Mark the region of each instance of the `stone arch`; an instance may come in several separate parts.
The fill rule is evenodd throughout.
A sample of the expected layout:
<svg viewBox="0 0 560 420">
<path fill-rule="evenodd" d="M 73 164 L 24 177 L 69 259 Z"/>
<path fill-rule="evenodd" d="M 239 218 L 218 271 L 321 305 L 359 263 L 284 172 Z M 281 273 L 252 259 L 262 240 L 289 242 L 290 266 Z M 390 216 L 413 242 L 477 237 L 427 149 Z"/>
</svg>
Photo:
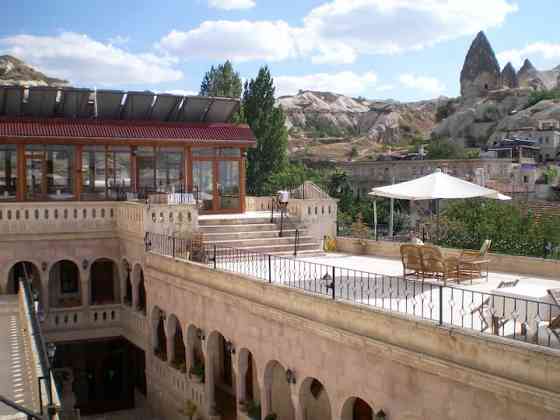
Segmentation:
<svg viewBox="0 0 560 420">
<path fill-rule="evenodd" d="M 144 275 L 142 265 L 138 263 L 134 265 L 133 274 L 133 303 L 134 309 L 146 315 L 146 310 L 147 306 L 146 301 L 146 293 Z"/>
<path fill-rule="evenodd" d="M 342 408 L 341 416 L 341 420 L 374 420 L 375 413 L 372 405 L 363 399 L 358 397 L 349 397 L 345 402 Z"/>
<path fill-rule="evenodd" d="M 105 257 L 101 257 L 94 260 L 89 267 L 90 303 L 94 305 L 110 304 L 120 302 L 120 288 L 118 264 L 113 259 Z"/>
<path fill-rule="evenodd" d="M 48 283 L 49 297 L 49 307 L 77 307 L 82 305 L 80 274 L 80 270 L 78 264 L 74 261 L 70 259 L 63 259 L 52 264 L 49 270 L 49 279 Z"/>
<path fill-rule="evenodd" d="M 159 308 L 158 306 L 154 306 L 152 310 L 151 316 L 152 334 L 152 340 L 154 355 L 162 360 L 167 361 L 167 337 L 165 325 L 165 320 L 166 316 L 164 311 Z"/>
<path fill-rule="evenodd" d="M 132 306 L 133 298 L 132 270 L 132 266 L 126 258 L 123 257 L 121 267 L 122 267 L 123 295 L 123 303 L 128 306 Z"/>
<path fill-rule="evenodd" d="M 252 353 L 248 348 L 243 348 L 238 351 L 238 367 L 237 371 L 238 389 L 238 399 L 240 404 L 240 408 L 247 410 L 247 411 L 251 410 L 260 409 L 261 404 L 260 401 L 261 397 L 258 372 L 257 366 Z"/>
<path fill-rule="evenodd" d="M 236 419 L 237 415 L 236 390 L 237 386 L 232 356 L 233 346 L 219 331 L 215 330 L 208 335 L 206 348 L 207 352 L 205 372 L 205 377 L 207 385 L 206 389 L 208 397 L 209 409 L 210 413 L 219 413 L 224 418 Z"/>
<path fill-rule="evenodd" d="M 303 418 L 310 420 L 328 420 L 332 419 L 332 411 L 329 396 L 322 382 L 316 378 L 312 377 L 307 377 L 301 383 L 298 395 L 300 407 Z"/>
<path fill-rule="evenodd" d="M 291 390 L 290 385 L 287 380 L 286 370 L 281 363 L 276 360 L 272 360 L 267 363 L 264 373 L 264 378 L 265 396 L 267 401 L 262 402 L 263 410 L 263 416 L 273 413 L 277 415 L 279 419 L 286 420 L 295 420 L 295 411 L 291 397 Z"/>
<path fill-rule="evenodd" d="M 186 360 L 189 371 L 189 375 L 192 379 L 193 375 L 193 372 L 204 372 L 204 368 L 205 362 L 202 341 L 201 337 L 199 337 L 199 330 L 201 334 L 201 331 L 198 327 L 193 324 L 189 324 L 186 331 L 187 339 Z M 193 367 L 194 371 L 190 371 Z"/>
<path fill-rule="evenodd" d="M 42 292 L 41 277 L 39 269 L 37 265 L 30 261 L 26 260 L 24 261 L 19 261 L 13 264 L 8 271 L 6 285 L 3 291 L 4 294 L 17 294 L 19 290 L 19 279 L 27 277 L 31 279 L 31 285 L 32 291 L 41 302 L 42 300 Z"/>
<path fill-rule="evenodd" d="M 172 314 L 167 318 L 167 335 L 169 343 L 168 347 L 169 359 L 173 367 L 186 373 L 186 350 L 184 340 L 183 332 L 181 324 L 176 315 Z"/>
</svg>

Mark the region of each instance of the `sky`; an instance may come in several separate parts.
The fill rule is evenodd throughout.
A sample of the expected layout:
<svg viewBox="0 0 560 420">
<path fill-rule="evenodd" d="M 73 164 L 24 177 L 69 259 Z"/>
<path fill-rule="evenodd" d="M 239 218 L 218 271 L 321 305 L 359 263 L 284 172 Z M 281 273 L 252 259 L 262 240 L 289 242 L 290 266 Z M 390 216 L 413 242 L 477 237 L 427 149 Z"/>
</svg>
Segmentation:
<svg viewBox="0 0 560 420">
<path fill-rule="evenodd" d="M 268 65 L 275 80 L 277 95 L 295 94 L 300 90 L 320 90 L 373 99 L 419 100 L 459 94 L 459 74 L 468 48 L 479 30 L 485 30 L 502 66 L 511 61 L 517 69 L 527 57 L 540 69 L 549 69 L 560 64 L 559 0 L 158 0 L 0 0 L 0 54 L 14 55 L 51 76 L 68 79 L 74 86 L 194 94 L 198 92 L 203 75 L 210 67 L 230 59 L 243 80 L 254 78 L 261 66 Z"/>
</svg>

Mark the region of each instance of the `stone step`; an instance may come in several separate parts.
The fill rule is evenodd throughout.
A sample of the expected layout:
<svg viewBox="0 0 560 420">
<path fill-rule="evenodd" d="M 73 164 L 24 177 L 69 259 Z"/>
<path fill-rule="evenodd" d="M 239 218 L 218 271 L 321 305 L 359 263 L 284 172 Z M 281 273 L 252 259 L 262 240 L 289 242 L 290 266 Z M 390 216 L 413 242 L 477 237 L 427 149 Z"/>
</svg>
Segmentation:
<svg viewBox="0 0 560 420">
<path fill-rule="evenodd" d="M 200 217 L 198 221 L 199 226 L 218 225 L 227 225 L 225 226 L 234 225 L 244 225 L 265 224 L 270 223 L 271 220 L 270 217 L 261 217 L 245 218 L 241 217 L 237 218 L 207 218 Z"/>
<path fill-rule="evenodd" d="M 206 241 L 210 242 L 223 240 L 246 239 L 251 239 L 278 238 L 281 230 L 271 230 L 269 231 L 252 231 L 230 232 L 231 231 L 223 232 L 204 232 L 204 237 Z M 283 230 L 283 237 L 295 237 L 295 229 L 289 229 L 287 230 Z M 305 236 L 306 231 L 302 229 L 303 230 L 299 230 L 301 237 Z"/>
<path fill-rule="evenodd" d="M 227 225 L 200 225 L 200 231 L 204 233 L 220 233 L 252 231 L 273 231 L 278 230 L 278 226 L 272 223 L 262 223 L 258 224 L 253 224 L 245 225 L 241 224 Z"/>
<path fill-rule="evenodd" d="M 252 252 L 262 254 L 293 253 L 294 247 L 293 243 L 291 244 L 273 244 L 257 246 L 241 247 L 236 247 L 232 249 L 217 248 L 217 255 L 232 254 L 236 254 L 236 251 L 239 251 L 239 254 L 248 253 Z M 320 245 L 315 242 L 309 242 L 305 243 L 300 243 L 298 246 L 298 253 L 301 251 L 320 251 Z"/>
<path fill-rule="evenodd" d="M 294 246 L 295 236 L 285 236 L 287 237 L 263 238 L 248 238 L 238 239 L 216 240 L 207 240 L 206 244 L 215 244 L 219 247 L 240 248 L 252 248 L 270 245 L 289 245 Z M 299 238 L 299 244 L 310 243 L 314 243 L 313 238 L 308 236 L 303 236 Z"/>
</svg>

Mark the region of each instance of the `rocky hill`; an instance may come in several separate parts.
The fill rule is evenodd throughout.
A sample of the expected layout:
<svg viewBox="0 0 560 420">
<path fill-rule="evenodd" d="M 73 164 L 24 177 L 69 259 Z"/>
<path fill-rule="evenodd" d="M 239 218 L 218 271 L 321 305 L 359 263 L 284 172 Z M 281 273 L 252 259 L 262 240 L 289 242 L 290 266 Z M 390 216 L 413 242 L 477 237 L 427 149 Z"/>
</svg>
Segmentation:
<svg viewBox="0 0 560 420">
<path fill-rule="evenodd" d="M 560 79 L 560 65 L 548 71 L 538 71 L 527 58 L 517 73 L 510 62 L 501 70 L 491 45 L 484 33 L 480 32 L 474 40 L 466 56 L 460 79 L 462 96 L 441 103 L 438 112 L 438 124 L 433 128 L 432 136 L 450 138 L 469 146 L 484 146 L 494 141 L 505 131 L 526 127 L 536 127 L 539 120 L 552 118 L 560 119 L 560 102 L 552 100 L 542 101 L 534 105 L 535 91 L 545 91 L 558 88 Z"/>
<path fill-rule="evenodd" d="M 278 103 L 287 115 L 287 123 L 290 135 L 290 151 L 292 158 L 311 160 L 333 161 L 366 158 L 373 156 L 389 146 L 407 145 L 413 139 L 428 138 L 435 123 L 435 115 L 438 103 L 447 98 L 409 103 L 401 103 L 393 101 L 376 101 L 350 97 L 329 92 L 301 91 L 296 95 L 280 97 Z"/>
<path fill-rule="evenodd" d="M 36 70 L 22 61 L 10 55 L 0 55 L 0 84 L 7 85 L 41 86 L 63 86 L 68 84 L 67 81 L 47 76 L 39 71 Z"/>
</svg>

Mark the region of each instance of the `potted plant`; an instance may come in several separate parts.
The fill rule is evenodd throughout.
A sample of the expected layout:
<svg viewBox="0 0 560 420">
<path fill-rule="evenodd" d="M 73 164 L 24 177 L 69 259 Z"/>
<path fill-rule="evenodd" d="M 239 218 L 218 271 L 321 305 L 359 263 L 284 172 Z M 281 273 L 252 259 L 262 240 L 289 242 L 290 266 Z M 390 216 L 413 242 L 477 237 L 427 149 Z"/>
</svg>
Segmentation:
<svg viewBox="0 0 560 420">
<path fill-rule="evenodd" d="M 361 213 L 357 214 L 355 222 L 351 226 L 351 231 L 352 235 L 356 240 L 357 245 L 361 248 L 361 252 L 364 254 L 367 246 L 367 241 L 369 230 L 367 226 L 363 221 L 363 217 Z"/>
<path fill-rule="evenodd" d="M 261 420 L 261 407 L 259 402 L 256 402 L 251 400 L 246 402 L 247 413 L 248 417 L 252 420 Z"/>
<path fill-rule="evenodd" d="M 271 413 L 267 415 L 264 420 L 277 420 L 277 414 L 275 413 Z"/>
<path fill-rule="evenodd" d="M 179 411 L 179 413 L 186 416 L 191 420 L 192 420 L 195 415 L 197 411 L 197 407 L 195 403 L 191 400 L 187 400 L 184 405 Z"/>
<path fill-rule="evenodd" d="M 194 382 L 198 383 L 202 383 L 204 380 L 205 369 L 203 364 L 198 362 L 197 362 L 190 368 L 189 373 L 190 377 Z"/>
</svg>

